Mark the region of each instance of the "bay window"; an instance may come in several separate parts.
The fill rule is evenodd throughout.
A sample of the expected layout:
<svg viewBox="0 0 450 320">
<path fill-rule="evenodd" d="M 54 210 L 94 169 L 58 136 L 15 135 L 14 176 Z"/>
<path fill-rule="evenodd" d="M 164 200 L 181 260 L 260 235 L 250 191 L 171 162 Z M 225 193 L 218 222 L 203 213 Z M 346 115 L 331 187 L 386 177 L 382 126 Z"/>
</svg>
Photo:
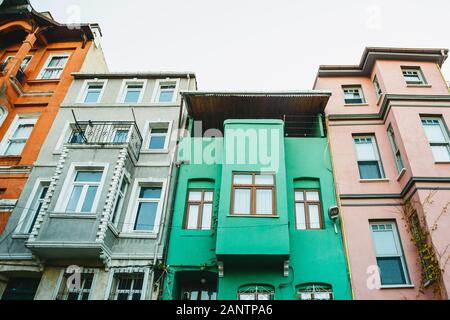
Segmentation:
<svg viewBox="0 0 450 320">
<path fill-rule="evenodd" d="M 94 202 L 97 196 L 97 192 L 103 175 L 103 171 L 77 170 L 73 181 L 71 186 L 71 190 L 65 210 L 66 212 L 81 213 L 88 213 L 92 212 L 93 208 Z"/>
</svg>

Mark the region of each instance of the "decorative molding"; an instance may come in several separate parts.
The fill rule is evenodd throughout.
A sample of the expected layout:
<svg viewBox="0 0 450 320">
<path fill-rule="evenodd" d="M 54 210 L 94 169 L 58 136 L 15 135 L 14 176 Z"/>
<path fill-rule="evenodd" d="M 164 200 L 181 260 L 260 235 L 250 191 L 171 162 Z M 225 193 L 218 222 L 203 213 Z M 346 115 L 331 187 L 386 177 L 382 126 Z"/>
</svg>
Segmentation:
<svg viewBox="0 0 450 320">
<path fill-rule="evenodd" d="M 32 166 L 0 166 L 0 174 L 27 174 L 31 172 L 32 168 Z"/>
<path fill-rule="evenodd" d="M 17 203 L 18 199 L 0 199 L 0 211 L 13 211 Z"/>
</svg>

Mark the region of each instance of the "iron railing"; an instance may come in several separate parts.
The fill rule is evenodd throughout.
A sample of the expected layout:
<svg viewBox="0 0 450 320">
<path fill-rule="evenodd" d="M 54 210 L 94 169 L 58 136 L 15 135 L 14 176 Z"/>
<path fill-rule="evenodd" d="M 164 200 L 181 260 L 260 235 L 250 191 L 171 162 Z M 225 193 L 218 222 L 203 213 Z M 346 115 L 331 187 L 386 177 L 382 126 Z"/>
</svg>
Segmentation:
<svg viewBox="0 0 450 320">
<path fill-rule="evenodd" d="M 131 154 L 138 160 L 140 151 L 142 144 L 142 137 L 137 125 L 134 121 L 78 121 L 73 125 L 71 134 L 68 141 L 69 144 L 100 145 L 102 146 L 127 144 L 131 150 Z"/>
</svg>

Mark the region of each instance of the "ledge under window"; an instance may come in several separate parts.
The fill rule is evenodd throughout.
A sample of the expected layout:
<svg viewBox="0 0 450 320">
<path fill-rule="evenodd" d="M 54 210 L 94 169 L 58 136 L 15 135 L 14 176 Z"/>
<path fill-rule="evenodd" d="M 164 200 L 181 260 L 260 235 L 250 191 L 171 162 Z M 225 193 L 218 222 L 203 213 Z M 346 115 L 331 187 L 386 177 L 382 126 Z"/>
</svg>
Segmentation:
<svg viewBox="0 0 450 320">
<path fill-rule="evenodd" d="M 227 217 L 236 217 L 253 218 L 278 218 L 281 216 L 277 215 L 253 215 L 247 214 L 249 215 L 241 214 L 228 214 Z"/>
<path fill-rule="evenodd" d="M 369 104 L 367 103 L 347 103 L 343 105 L 346 107 L 352 107 L 365 106 L 369 106 Z"/>
<path fill-rule="evenodd" d="M 65 213 L 50 213 L 49 216 L 51 218 L 72 219 L 95 219 L 98 217 L 97 214 L 87 213 L 67 213 L 63 212 Z"/>
<path fill-rule="evenodd" d="M 360 179 L 358 180 L 362 183 L 366 183 L 366 182 L 370 183 L 371 182 L 389 182 L 389 179 L 387 178 L 380 178 L 378 179 Z"/>
<path fill-rule="evenodd" d="M 403 168 L 402 169 L 399 173 L 396 180 L 399 181 L 404 174 L 405 174 L 406 170 L 407 169 Z"/>
<path fill-rule="evenodd" d="M 450 161 L 435 161 L 435 164 L 450 164 Z"/>
<path fill-rule="evenodd" d="M 416 287 L 412 284 L 400 284 L 398 285 L 382 285 L 381 284 L 380 289 L 411 289 Z"/>
<path fill-rule="evenodd" d="M 426 88 L 430 88 L 433 86 L 430 84 L 407 84 L 407 87 L 413 87 L 411 88 L 419 87 Z"/>
<path fill-rule="evenodd" d="M 157 234 L 155 233 L 134 233 L 130 232 L 126 233 L 122 232 L 119 234 L 119 238 L 130 238 L 151 239 L 155 239 L 157 238 Z"/>
</svg>

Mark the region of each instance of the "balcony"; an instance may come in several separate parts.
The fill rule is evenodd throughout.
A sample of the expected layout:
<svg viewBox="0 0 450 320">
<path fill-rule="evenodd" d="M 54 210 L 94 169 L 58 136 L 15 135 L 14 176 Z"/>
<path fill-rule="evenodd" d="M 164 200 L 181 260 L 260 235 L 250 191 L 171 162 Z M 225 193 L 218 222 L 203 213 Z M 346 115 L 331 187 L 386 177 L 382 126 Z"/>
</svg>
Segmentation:
<svg viewBox="0 0 450 320">
<path fill-rule="evenodd" d="M 103 147 L 110 146 L 128 145 L 129 151 L 136 161 L 139 159 L 139 155 L 142 144 L 142 137 L 137 125 L 134 121 L 77 121 L 67 142 L 72 145 L 87 145 Z"/>
</svg>

